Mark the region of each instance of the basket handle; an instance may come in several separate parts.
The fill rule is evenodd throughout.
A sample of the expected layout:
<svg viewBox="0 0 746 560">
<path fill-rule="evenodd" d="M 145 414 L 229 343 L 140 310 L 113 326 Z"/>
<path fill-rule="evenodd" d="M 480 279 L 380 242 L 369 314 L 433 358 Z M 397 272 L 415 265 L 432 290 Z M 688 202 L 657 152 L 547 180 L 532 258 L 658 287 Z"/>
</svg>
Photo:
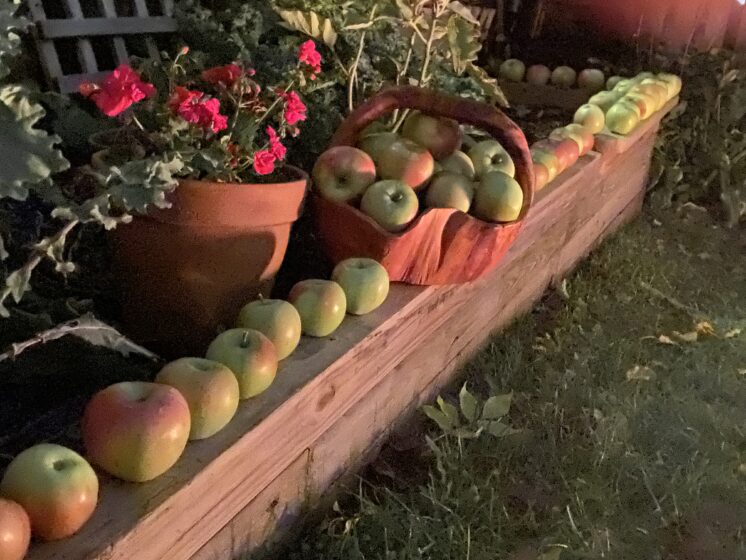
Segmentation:
<svg viewBox="0 0 746 560">
<path fill-rule="evenodd" d="M 526 137 L 518 125 L 498 109 L 485 103 L 451 95 L 445 95 L 434 90 L 410 86 L 396 86 L 381 91 L 356 108 L 341 124 L 331 140 L 331 146 L 348 145 L 355 145 L 359 134 L 364 128 L 379 118 L 397 109 L 412 109 L 434 116 L 453 119 L 460 123 L 475 126 L 487 132 L 501 144 L 513 159 L 516 169 L 516 178 L 524 193 L 524 202 L 519 220 L 524 217 L 533 200 L 534 192 L 534 182 L 533 163 Z"/>
</svg>

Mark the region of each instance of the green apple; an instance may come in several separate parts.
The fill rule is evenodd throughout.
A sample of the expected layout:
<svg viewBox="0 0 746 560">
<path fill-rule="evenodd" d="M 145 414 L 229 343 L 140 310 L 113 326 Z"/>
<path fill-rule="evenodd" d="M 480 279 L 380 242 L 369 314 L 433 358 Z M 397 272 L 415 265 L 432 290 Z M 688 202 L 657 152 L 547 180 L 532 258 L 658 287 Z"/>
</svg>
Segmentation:
<svg viewBox="0 0 746 560">
<path fill-rule="evenodd" d="M 501 144 L 495 140 L 491 139 L 480 142 L 470 149 L 468 154 L 474 165 L 476 177 L 479 178 L 488 173 L 494 171 L 500 171 L 512 177 L 515 175 L 515 166 L 511 157 Z"/>
<path fill-rule="evenodd" d="M 241 399 L 252 398 L 264 392 L 274 381 L 278 367 L 278 357 L 276 349 L 270 340 L 260 332 L 254 329 L 234 328 L 226 331 L 217 336 L 208 347 L 206 358 L 226 365 L 234 374 L 238 381 Z"/>
<path fill-rule="evenodd" d="M 625 79 L 621 76 L 615 75 L 616 76 L 612 76 L 607 80 L 606 85 L 606 89 L 610 91 L 614 89 L 620 82 L 624 80 Z"/>
<path fill-rule="evenodd" d="M 602 111 L 606 112 L 613 104 L 617 102 L 622 95 L 620 92 L 614 91 L 610 91 L 606 92 L 600 92 L 596 94 L 589 99 L 588 104 L 597 105 Z"/>
<path fill-rule="evenodd" d="M 558 158 L 552 151 L 539 149 L 532 147 L 531 151 L 532 161 L 536 164 L 544 166 L 547 170 L 548 174 L 547 183 L 553 181 L 558 176 L 561 171 L 560 163 Z"/>
<path fill-rule="evenodd" d="M 680 77 L 673 74 L 663 73 L 656 76 L 661 80 L 667 84 L 669 100 L 674 98 L 681 92 L 682 86 L 682 81 Z"/>
<path fill-rule="evenodd" d="M 373 157 L 381 179 L 402 181 L 416 190 L 424 187 L 434 172 L 434 159 L 431 153 L 424 147 L 411 140 L 404 138 L 400 138 L 379 151 L 377 156 Z"/>
<path fill-rule="evenodd" d="M 427 207 L 434 208 L 453 208 L 468 213 L 473 197 L 473 184 L 467 177 L 449 171 L 445 171 L 436 175 L 431 182 L 427 191 L 425 201 Z"/>
<path fill-rule="evenodd" d="M 361 138 L 374 134 L 389 132 L 389 128 L 381 121 L 374 121 L 368 125 L 359 133 L 358 137 Z"/>
<path fill-rule="evenodd" d="M 595 69 L 585 69 L 578 75 L 578 84 L 580 88 L 587 89 L 596 92 L 598 92 L 604 89 L 605 80 L 605 75 L 601 70 Z"/>
<path fill-rule="evenodd" d="M 0 557 L 4 560 L 23 560 L 26 556 L 31 538 L 31 530 L 30 521 L 28 515 L 21 505 L 11 500 L 0 498 Z"/>
<path fill-rule="evenodd" d="M 358 142 L 358 148 L 365 152 L 372 158 L 374 162 L 378 160 L 381 154 L 391 145 L 402 138 L 397 133 L 391 132 L 380 132 L 378 133 L 372 133 L 362 137 Z"/>
<path fill-rule="evenodd" d="M 622 79 L 615 85 L 613 91 L 618 93 L 618 94 L 622 95 L 628 92 L 636 83 L 631 79 Z"/>
<path fill-rule="evenodd" d="M 483 220 L 491 222 L 513 222 L 519 217 L 523 204 L 523 192 L 517 181 L 508 175 L 499 171 L 493 171 L 486 174 L 481 180 L 476 190 L 474 204 L 474 215 Z"/>
<path fill-rule="evenodd" d="M 30 521 L 32 533 L 43 540 L 48 541 L 66 538 L 74 534 L 89 520 L 97 505 L 99 485 L 97 476 L 87 461 L 74 451 L 58 445 L 45 443 L 28 448 L 13 459 L 7 468 L 0 484 L 0 495 L 21 505 L 26 512 Z"/>
<path fill-rule="evenodd" d="M 605 115 L 603 110 L 597 106 L 592 104 L 587 104 L 580 107 L 576 112 L 574 116 L 574 122 L 588 129 L 594 134 L 600 133 L 605 128 Z"/>
<path fill-rule="evenodd" d="M 668 83 L 664 81 L 654 78 L 643 80 L 640 84 L 641 88 L 646 88 L 650 91 L 654 92 L 657 97 L 657 105 L 656 110 L 663 108 L 670 98 L 668 91 Z"/>
<path fill-rule="evenodd" d="M 529 84 L 539 86 L 547 85 L 550 81 L 552 72 L 546 65 L 533 65 L 527 69 L 526 80 Z"/>
<path fill-rule="evenodd" d="M 416 217 L 419 209 L 419 202 L 415 191 L 402 181 L 390 180 L 384 180 L 373 184 L 368 188 L 363 196 L 360 207 L 361 211 L 372 218 L 385 230 L 391 232 L 400 232 L 407 228 Z"/>
<path fill-rule="evenodd" d="M 458 122 L 450 119 L 439 118 L 414 111 L 405 120 L 402 129 L 402 136 L 413 141 L 429 150 L 434 158 L 441 159 L 453 153 L 460 148 L 462 141 L 462 134 Z"/>
<path fill-rule="evenodd" d="M 643 120 L 643 114 L 645 114 L 641 108 L 642 104 L 636 103 L 634 99 L 628 96 L 625 96 L 614 105 L 622 105 L 626 106 L 630 108 L 637 114 L 638 120 Z"/>
<path fill-rule="evenodd" d="M 642 120 L 646 119 L 655 112 L 656 101 L 653 97 L 637 92 L 629 92 L 617 102 L 626 102 L 634 104 L 637 109 L 638 117 Z"/>
<path fill-rule="evenodd" d="M 655 74 L 649 71 L 646 71 L 639 74 L 632 79 L 633 82 L 637 83 L 641 83 L 643 80 L 656 77 L 655 76 Z"/>
<path fill-rule="evenodd" d="M 502 63 L 499 69 L 499 78 L 514 82 L 520 82 L 523 80 L 526 70 L 525 64 L 521 61 L 517 59 L 509 59 Z"/>
<path fill-rule="evenodd" d="M 359 199 L 363 193 L 376 179 L 376 168 L 372 158 L 365 152 L 357 148 L 349 146 L 337 146 L 327 150 L 319 157 L 314 166 L 312 173 L 314 187 L 324 198 L 337 202 L 349 202 Z"/>
<path fill-rule="evenodd" d="M 345 292 L 339 284 L 333 281 L 316 279 L 310 279 L 299 282 L 292 287 L 288 300 L 296 307 L 301 319 L 303 334 L 314 337 L 325 337 L 333 333 L 341 324 L 345 316 L 347 304 Z"/>
<path fill-rule="evenodd" d="M 331 277 L 333 281 L 337 282 L 345 293 L 347 313 L 354 315 L 363 315 L 371 312 L 379 307 L 387 298 L 389 291 L 389 277 L 385 268 L 375 260 L 366 258 L 352 258 L 339 262 L 334 269 Z"/>
<path fill-rule="evenodd" d="M 189 440 L 200 440 L 210 437 L 225 427 L 237 412 L 240 396 L 238 381 L 232 371 L 222 363 L 201 358 L 185 357 L 166 364 L 157 375 L 155 382 L 170 386 L 178 390 L 186 400 L 189 407 L 191 422 Z"/>
<path fill-rule="evenodd" d="M 570 67 L 566 66 L 559 66 L 552 72 L 551 81 L 555 86 L 566 88 L 570 88 L 576 83 L 577 75 L 576 71 Z"/>
<path fill-rule="evenodd" d="M 449 171 L 463 175 L 470 180 L 474 180 L 475 174 L 474 164 L 467 154 L 462 151 L 457 151 L 436 163 L 440 164 L 442 170 Z"/>
<path fill-rule="evenodd" d="M 295 307 L 286 301 L 277 299 L 265 299 L 261 298 L 245 305 L 241 310 L 238 316 L 236 327 L 256 330 L 262 333 L 274 344 L 279 360 L 283 360 L 291 354 L 298 345 L 301 337 L 301 320 Z"/>
<path fill-rule="evenodd" d="M 639 123 L 639 118 L 635 108 L 632 107 L 631 104 L 621 103 L 617 103 L 606 113 L 606 124 L 608 129 L 613 132 L 618 134 L 625 135 L 633 131 Z"/>
</svg>

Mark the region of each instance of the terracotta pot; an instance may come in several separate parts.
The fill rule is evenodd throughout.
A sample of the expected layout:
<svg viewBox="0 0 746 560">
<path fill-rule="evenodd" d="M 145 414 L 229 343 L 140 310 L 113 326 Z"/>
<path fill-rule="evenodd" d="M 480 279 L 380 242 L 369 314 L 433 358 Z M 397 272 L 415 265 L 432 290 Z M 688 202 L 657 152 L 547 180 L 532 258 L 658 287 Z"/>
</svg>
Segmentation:
<svg viewBox="0 0 746 560">
<path fill-rule="evenodd" d="M 232 325 L 242 305 L 261 294 L 269 295 L 287 248 L 291 227 L 301 214 L 308 178 L 299 168 L 285 167 L 297 178 L 286 183 L 270 184 L 231 184 L 184 180 L 170 196 L 171 208 L 153 211 L 115 230 L 115 264 L 121 284 L 125 330 L 141 343 L 167 356 L 201 355 L 220 328 Z"/>
<path fill-rule="evenodd" d="M 532 204 L 534 191 L 533 164 L 525 136 L 518 126 L 499 110 L 486 104 L 421 88 L 406 86 L 390 88 L 379 93 L 353 111 L 340 126 L 331 142 L 331 146 L 355 145 L 360 132 L 378 118 L 396 109 L 415 109 L 434 116 L 450 118 L 464 124 L 471 124 L 486 131 L 502 144 L 514 160 L 517 179 L 524 193 L 523 207 L 517 220 L 510 223 L 488 223 L 454 209 L 426 209 L 402 233 L 391 233 L 384 230 L 373 220 L 351 205 L 325 200 L 319 196 L 313 196 L 315 222 L 326 254 L 335 263 L 351 257 L 366 257 L 378 260 L 387 270 L 391 280 L 419 285 L 433 285 L 469 282 L 478 278 L 493 269 L 514 241 Z"/>
</svg>

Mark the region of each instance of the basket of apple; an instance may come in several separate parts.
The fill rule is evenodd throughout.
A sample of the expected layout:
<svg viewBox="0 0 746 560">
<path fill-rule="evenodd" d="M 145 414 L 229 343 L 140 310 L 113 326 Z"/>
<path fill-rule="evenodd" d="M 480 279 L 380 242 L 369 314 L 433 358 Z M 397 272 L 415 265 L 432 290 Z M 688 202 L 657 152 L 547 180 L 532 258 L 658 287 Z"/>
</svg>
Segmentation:
<svg viewBox="0 0 746 560">
<path fill-rule="evenodd" d="M 328 150 L 321 155 L 314 166 L 312 199 L 316 224 L 324 250 L 334 263 L 353 257 L 368 257 L 382 263 L 392 281 L 421 285 L 464 283 L 478 278 L 493 269 L 515 239 L 532 202 L 534 189 L 533 164 L 525 136 L 518 126 L 499 110 L 487 104 L 422 88 L 404 86 L 386 89 L 359 106 L 339 127 Z M 388 130 L 378 119 L 396 110 L 409 112 L 400 133 Z M 488 139 L 466 145 L 462 125 L 480 129 L 488 135 Z"/>
</svg>

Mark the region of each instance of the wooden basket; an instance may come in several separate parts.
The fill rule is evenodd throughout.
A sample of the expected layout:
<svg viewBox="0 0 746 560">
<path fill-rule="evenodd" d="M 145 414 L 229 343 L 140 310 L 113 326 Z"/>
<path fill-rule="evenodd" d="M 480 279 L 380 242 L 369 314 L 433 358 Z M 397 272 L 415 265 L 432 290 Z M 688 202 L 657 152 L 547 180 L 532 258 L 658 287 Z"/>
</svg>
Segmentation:
<svg viewBox="0 0 746 560">
<path fill-rule="evenodd" d="M 367 257 L 379 261 L 387 270 L 391 280 L 418 285 L 432 285 L 462 283 L 474 280 L 494 268 L 516 238 L 533 200 L 534 188 L 533 164 L 526 138 L 518 126 L 499 110 L 486 104 L 425 89 L 406 86 L 383 90 L 353 111 L 341 125 L 332 139 L 331 146 L 355 145 L 359 132 L 380 117 L 396 109 L 411 109 L 435 116 L 448 118 L 483 129 L 503 145 L 515 162 L 516 178 L 524 193 L 523 207 L 517 221 L 505 224 L 487 223 L 455 209 L 429 209 L 420 214 L 406 230 L 396 234 L 385 231 L 373 220 L 351 205 L 329 201 L 317 195 L 312 196 L 316 225 L 325 251 L 334 263 L 353 257 Z"/>
</svg>

